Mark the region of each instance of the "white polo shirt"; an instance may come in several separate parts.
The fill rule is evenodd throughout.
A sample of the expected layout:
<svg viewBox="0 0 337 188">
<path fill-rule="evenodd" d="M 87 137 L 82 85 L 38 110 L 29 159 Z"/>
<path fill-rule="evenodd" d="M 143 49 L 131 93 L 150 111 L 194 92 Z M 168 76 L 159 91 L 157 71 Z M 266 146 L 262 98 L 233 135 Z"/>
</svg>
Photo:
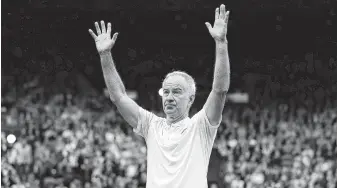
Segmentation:
<svg viewBox="0 0 337 188">
<path fill-rule="evenodd" d="M 169 126 L 166 122 L 166 119 L 159 117 L 152 113 L 140 107 L 139 110 L 140 117 L 138 119 L 138 125 L 133 131 L 145 138 L 147 146 L 147 179 L 146 188 L 207 188 L 207 174 L 210 157 L 214 141 L 220 122 L 215 126 L 211 125 L 207 117 L 204 108 L 191 118 L 186 117 L 185 119 Z"/>
</svg>

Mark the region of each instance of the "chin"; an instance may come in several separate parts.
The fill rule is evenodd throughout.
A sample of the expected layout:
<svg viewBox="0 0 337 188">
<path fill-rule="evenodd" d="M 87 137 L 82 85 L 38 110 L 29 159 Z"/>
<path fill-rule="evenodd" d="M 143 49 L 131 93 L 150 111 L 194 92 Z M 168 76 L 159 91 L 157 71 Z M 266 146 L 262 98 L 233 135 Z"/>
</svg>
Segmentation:
<svg viewBox="0 0 337 188">
<path fill-rule="evenodd" d="M 164 110 L 164 112 L 167 116 L 168 115 L 174 114 L 175 111 L 173 110 Z"/>
</svg>

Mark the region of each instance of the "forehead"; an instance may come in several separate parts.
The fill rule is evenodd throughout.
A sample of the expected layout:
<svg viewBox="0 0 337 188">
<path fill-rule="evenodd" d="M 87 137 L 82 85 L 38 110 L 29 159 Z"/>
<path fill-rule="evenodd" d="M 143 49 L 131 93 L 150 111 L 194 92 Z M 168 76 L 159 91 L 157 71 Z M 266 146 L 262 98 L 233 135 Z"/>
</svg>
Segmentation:
<svg viewBox="0 0 337 188">
<path fill-rule="evenodd" d="M 182 88 L 184 89 L 188 87 L 188 84 L 185 78 L 181 76 L 177 75 L 173 75 L 175 76 L 171 76 L 166 79 L 163 84 L 163 88 Z"/>
</svg>

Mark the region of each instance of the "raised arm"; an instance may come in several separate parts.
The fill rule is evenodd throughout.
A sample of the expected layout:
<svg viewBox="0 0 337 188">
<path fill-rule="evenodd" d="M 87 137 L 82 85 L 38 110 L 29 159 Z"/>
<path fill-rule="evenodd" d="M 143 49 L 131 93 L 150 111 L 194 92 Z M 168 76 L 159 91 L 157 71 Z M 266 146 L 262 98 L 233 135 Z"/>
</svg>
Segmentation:
<svg viewBox="0 0 337 188">
<path fill-rule="evenodd" d="M 111 101 L 116 105 L 120 113 L 127 122 L 134 128 L 137 126 L 139 114 L 139 107 L 132 99 L 127 96 L 125 88 L 123 83 L 117 71 L 112 57 L 111 50 L 115 43 L 118 35 L 118 33 L 114 33 L 113 37 L 111 39 L 111 23 L 107 23 L 107 29 L 106 29 L 104 21 L 101 21 L 101 29 L 96 21 L 95 23 L 96 31 L 97 31 L 97 35 L 89 28 L 89 32 L 95 41 L 97 50 L 100 56 L 100 59 L 105 81 L 106 85 L 108 89 Z"/>
<path fill-rule="evenodd" d="M 216 8 L 215 13 L 215 21 L 213 27 L 207 22 L 205 23 L 212 37 L 214 38 L 216 47 L 216 58 L 214 72 L 214 78 L 212 86 L 212 90 L 204 106 L 205 111 L 207 116 L 209 120 L 212 125 L 217 125 L 221 120 L 223 110 L 227 93 L 229 88 L 230 82 L 230 69 L 228 53 L 228 45 L 226 36 L 227 32 L 228 19 L 229 15 L 229 11 L 226 12 L 225 5 L 221 4 L 220 8 Z"/>
</svg>

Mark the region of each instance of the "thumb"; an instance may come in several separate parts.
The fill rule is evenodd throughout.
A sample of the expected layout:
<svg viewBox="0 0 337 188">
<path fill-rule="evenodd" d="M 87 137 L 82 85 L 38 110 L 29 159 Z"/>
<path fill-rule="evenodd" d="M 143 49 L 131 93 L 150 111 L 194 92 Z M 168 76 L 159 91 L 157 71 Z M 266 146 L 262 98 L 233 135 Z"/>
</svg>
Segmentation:
<svg viewBox="0 0 337 188">
<path fill-rule="evenodd" d="M 211 24 L 209 22 L 205 22 L 205 24 L 209 31 L 212 27 Z"/>
<path fill-rule="evenodd" d="M 114 33 L 114 34 L 112 38 L 113 41 L 116 41 L 118 36 L 118 32 Z"/>
</svg>

